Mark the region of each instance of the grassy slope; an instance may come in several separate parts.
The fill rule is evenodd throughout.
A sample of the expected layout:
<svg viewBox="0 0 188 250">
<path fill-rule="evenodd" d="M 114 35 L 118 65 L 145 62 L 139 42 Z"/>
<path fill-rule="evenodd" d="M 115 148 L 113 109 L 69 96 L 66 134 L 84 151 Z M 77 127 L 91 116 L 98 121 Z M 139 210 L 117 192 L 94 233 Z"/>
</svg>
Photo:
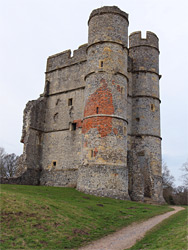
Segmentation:
<svg viewBox="0 0 188 250">
<path fill-rule="evenodd" d="M 188 208 L 184 209 L 186 210 L 181 211 L 167 219 L 158 225 L 153 229 L 147 233 L 145 237 L 134 246 L 129 249 L 134 250 L 144 249 L 147 250 L 151 250 L 155 249 L 160 250 L 164 250 L 168 249 L 173 250 L 177 249 L 178 250 L 187 250 L 188 248 L 188 244 L 187 240 L 188 234 Z"/>
<path fill-rule="evenodd" d="M 158 214 L 171 210 L 166 206 L 154 206 L 128 201 L 124 201 L 87 195 L 70 188 L 65 188 L 37 186 L 1 185 L 1 220 L 2 224 L 1 241 L 1 250 L 6 249 L 59 249 L 59 250 L 75 248 L 89 241 L 99 238 L 133 222 L 147 219 Z"/>
</svg>

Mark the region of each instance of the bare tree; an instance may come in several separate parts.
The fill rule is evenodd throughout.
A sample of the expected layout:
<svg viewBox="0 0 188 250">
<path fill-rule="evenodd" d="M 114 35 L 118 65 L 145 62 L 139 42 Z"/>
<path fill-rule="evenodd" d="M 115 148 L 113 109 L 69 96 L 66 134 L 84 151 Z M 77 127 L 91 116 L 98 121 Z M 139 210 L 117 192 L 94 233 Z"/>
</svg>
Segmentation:
<svg viewBox="0 0 188 250">
<path fill-rule="evenodd" d="M 0 176 L 2 177 L 6 176 L 6 173 L 4 167 L 4 158 L 6 154 L 4 148 L 0 147 Z"/>
<path fill-rule="evenodd" d="M 163 188 L 174 187 L 174 182 L 175 180 L 174 175 L 173 177 L 170 173 L 170 169 L 169 171 L 167 164 L 164 162 L 163 161 L 162 168 L 163 169 L 162 172 L 163 184 Z"/>
<path fill-rule="evenodd" d="M 184 173 L 181 177 L 183 181 L 183 183 L 187 189 L 188 187 L 188 158 L 187 161 L 182 165 L 181 169 Z"/>
<path fill-rule="evenodd" d="M 173 199 L 176 205 L 188 205 L 188 188 L 187 188 L 184 186 L 178 186 L 178 187 L 174 189 L 173 195 Z"/>
<path fill-rule="evenodd" d="M 163 175 L 162 173 L 163 179 L 163 196 L 165 200 L 168 204 L 184 205 L 188 205 L 188 161 L 185 163 L 184 163 L 181 169 L 181 170 L 185 172 L 185 173 L 182 177 L 182 178 L 184 182 L 184 186 L 181 186 L 175 187 L 174 183 L 175 179 L 174 178 L 171 174 L 166 163 L 163 163 Z"/>
<path fill-rule="evenodd" d="M 11 154 L 6 154 L 4 148 L 0 147 L 0 176 L 3 177 L 9 178 L 14 176 L 17 170 L 17 166 L 18 158 L 20 158 L 13 153 Z"/>
<path fill-rule="evenodd" d="M 167 165 L 165 162 L 163 162 L 162 167 L 163 171 L 162 171 L 163 187 L 163 196 L 165 200 L 168 204 L 175 204 L 173 199 L 174 183 L 175 179 L 174 176 L 171 175 Z"/>
</svg>

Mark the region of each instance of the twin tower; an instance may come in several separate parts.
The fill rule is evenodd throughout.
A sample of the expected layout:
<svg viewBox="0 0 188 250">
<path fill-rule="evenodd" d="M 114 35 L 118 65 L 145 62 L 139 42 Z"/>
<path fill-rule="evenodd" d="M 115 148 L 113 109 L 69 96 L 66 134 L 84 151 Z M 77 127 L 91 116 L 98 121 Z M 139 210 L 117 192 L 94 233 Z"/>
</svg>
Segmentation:
<svg viewBox="0 0 188 250">
<path fill-rule="evenodd" d="M 88 43 L 79 47 L 72 56 L 70 50 L 48 57 L 46 76 L 45 92 L 36 100 L 28 103 L 24 112 L 24 122 L 22 140 L 24 144 L 23 163 L 27 171 L 22 175 L 29 176 L 30 180 L 33 178 L 35 184 L 57 186 L 70 186 L 86 193 L 120 199 L 131 199 L 137 201 L 142 201 L 146 198 L 159 203 L 163 202 L 162 191 L 161 160 L 160 113 L 159 82 L 159 58 L 158 37 L 153 33 L 148 31 L 145 39 L 141 38 L 141 32 L 134 32 L 129 37 L 129 47 L 128 43 L 128 14 L 114 6 L 112 7 L 103 7 L 92 11 L 88 22 L 89 30 Z M 31 173 L 35 169 L 34 179 Z"/>
</svg>

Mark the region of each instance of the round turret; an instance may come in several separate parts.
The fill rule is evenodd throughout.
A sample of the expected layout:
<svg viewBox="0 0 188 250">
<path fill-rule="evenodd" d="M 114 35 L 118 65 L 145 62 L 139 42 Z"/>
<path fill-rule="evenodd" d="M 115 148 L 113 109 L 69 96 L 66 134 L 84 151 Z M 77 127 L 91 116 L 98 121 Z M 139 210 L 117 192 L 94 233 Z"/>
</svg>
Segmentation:
<svg viewBox="0 0 188 250">
<path fill-rule="evenodd" d="M 128 52 L 127 47 L 128 19 L 128 15 L 120 10 L 116 7 L 103 7 L 92 12 L 89 19 L 89 31 L 87 55 L 87 71 L 85 77 L 86 84 L 85 93 L 85 105 L 82 131 L 83 135 L 83 165 L 79 169 L 78 182 L 77 189 L 82 191 L 100 195 L 123 199 L 129 199 L 128 190 L 127 152 L 127 84 L 128 80 L 127 73 L 127 56 Z"/>
<path fill-rule="evenodd" d="M 129 35 L 129 48 L 137 47 L 143 45 L 141 46 L 146 46 L 156 48 L 158 51 L 159 47 L 159 40 L 156 34 L 152 32 L 148 31 L 146 33 L 146 38 L 142 38 L 141 35 L 141 31 L 136 31 L 138 32 L 134 32 Z"/>
<path fill-rule="evenodd" d="M 133 67 L 132 71 L 149 71 L 153 72 L 157 74 L 159 73 L 159 53 L 158 42 L 158 38 L 154 33 L 150 32 L 147 31 L 146 39 L 142 39 L 141 36 L 141 32 L 139 31 L 140 32 L 135 32 L 130 35 L 129 38 L 129 53 L 130 55 L 133 59 Z"/>
<path fill-rule="evenodd" d="M 99 42 L 104 41 L 109 41 L 118 43 L 122 44 L 127 47 L 128 35 L 128 14 L 122 11 L 117 7 L 115 6 L 111 6 L 113 7 L 104 7 L 94 10 L 91 14 L 88 22 L 89 28 L 88 46 L 89 45 Z"/>
<path fill-rule="evenodd" d="M 148 134 L 160 137 L 160 111 L 159 107 L 160 103 L 159 94 L 159 56 L 158 39 L 156 35 L 151 32 L 147 32 L 146 40 L 141 38 L 141 32 L 135 32 L 130 35 L 129 40 L 130 47 L 129 50 L 129 55 L 132 59 L 132 87 L 133 109 L 133 113 L 132 134 Z"/>
<path fill-rule="evenodd" d="M 160 125 L 160 110 L 159 87 L 159 55 L 158 38 L 153 32 L 147 32 L 146 40 L 141 38 L 141 32 L 133 32 L 129 38 L 129 55 L 132 60 L 132 67 L 131 71 L 132 75 L 132 127 L 131 131 L 132 143 L 132 160 L 131 167 L 133 176 L 130 182 L 132 186 L 131 189 L 131 198 L 134 200 L 143 200 L 144 197 L 148 197 L 159 202 L 163 202 L 162 193 L 161 162 L 161 148 Z"/>
</svg>

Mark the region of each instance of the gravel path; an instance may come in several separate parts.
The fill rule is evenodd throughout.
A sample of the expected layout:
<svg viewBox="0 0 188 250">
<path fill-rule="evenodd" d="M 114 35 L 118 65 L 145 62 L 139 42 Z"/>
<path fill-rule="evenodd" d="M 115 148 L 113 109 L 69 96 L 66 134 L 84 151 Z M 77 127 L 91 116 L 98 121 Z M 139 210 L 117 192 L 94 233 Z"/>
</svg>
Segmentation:
<svg viewBox="0 0 188 250">
<path fill-rule="evenodd" d="M 181 210 L 185 209 L 181 207 L 174 207 L 171 207 L 175 210 L 164 214 L 156 216 L 144 222 L 138 223 L 134 223 L 131 225 L 105 237 L 93 242 L 86 246 L 81 248 L 78 249 L 80 250 L 122 250 L 127 249 L 133 246 L 136 242 L 138 240 L 144 237 L 145 233 L 153 227 L 165 219 Z"/>
</svg>

